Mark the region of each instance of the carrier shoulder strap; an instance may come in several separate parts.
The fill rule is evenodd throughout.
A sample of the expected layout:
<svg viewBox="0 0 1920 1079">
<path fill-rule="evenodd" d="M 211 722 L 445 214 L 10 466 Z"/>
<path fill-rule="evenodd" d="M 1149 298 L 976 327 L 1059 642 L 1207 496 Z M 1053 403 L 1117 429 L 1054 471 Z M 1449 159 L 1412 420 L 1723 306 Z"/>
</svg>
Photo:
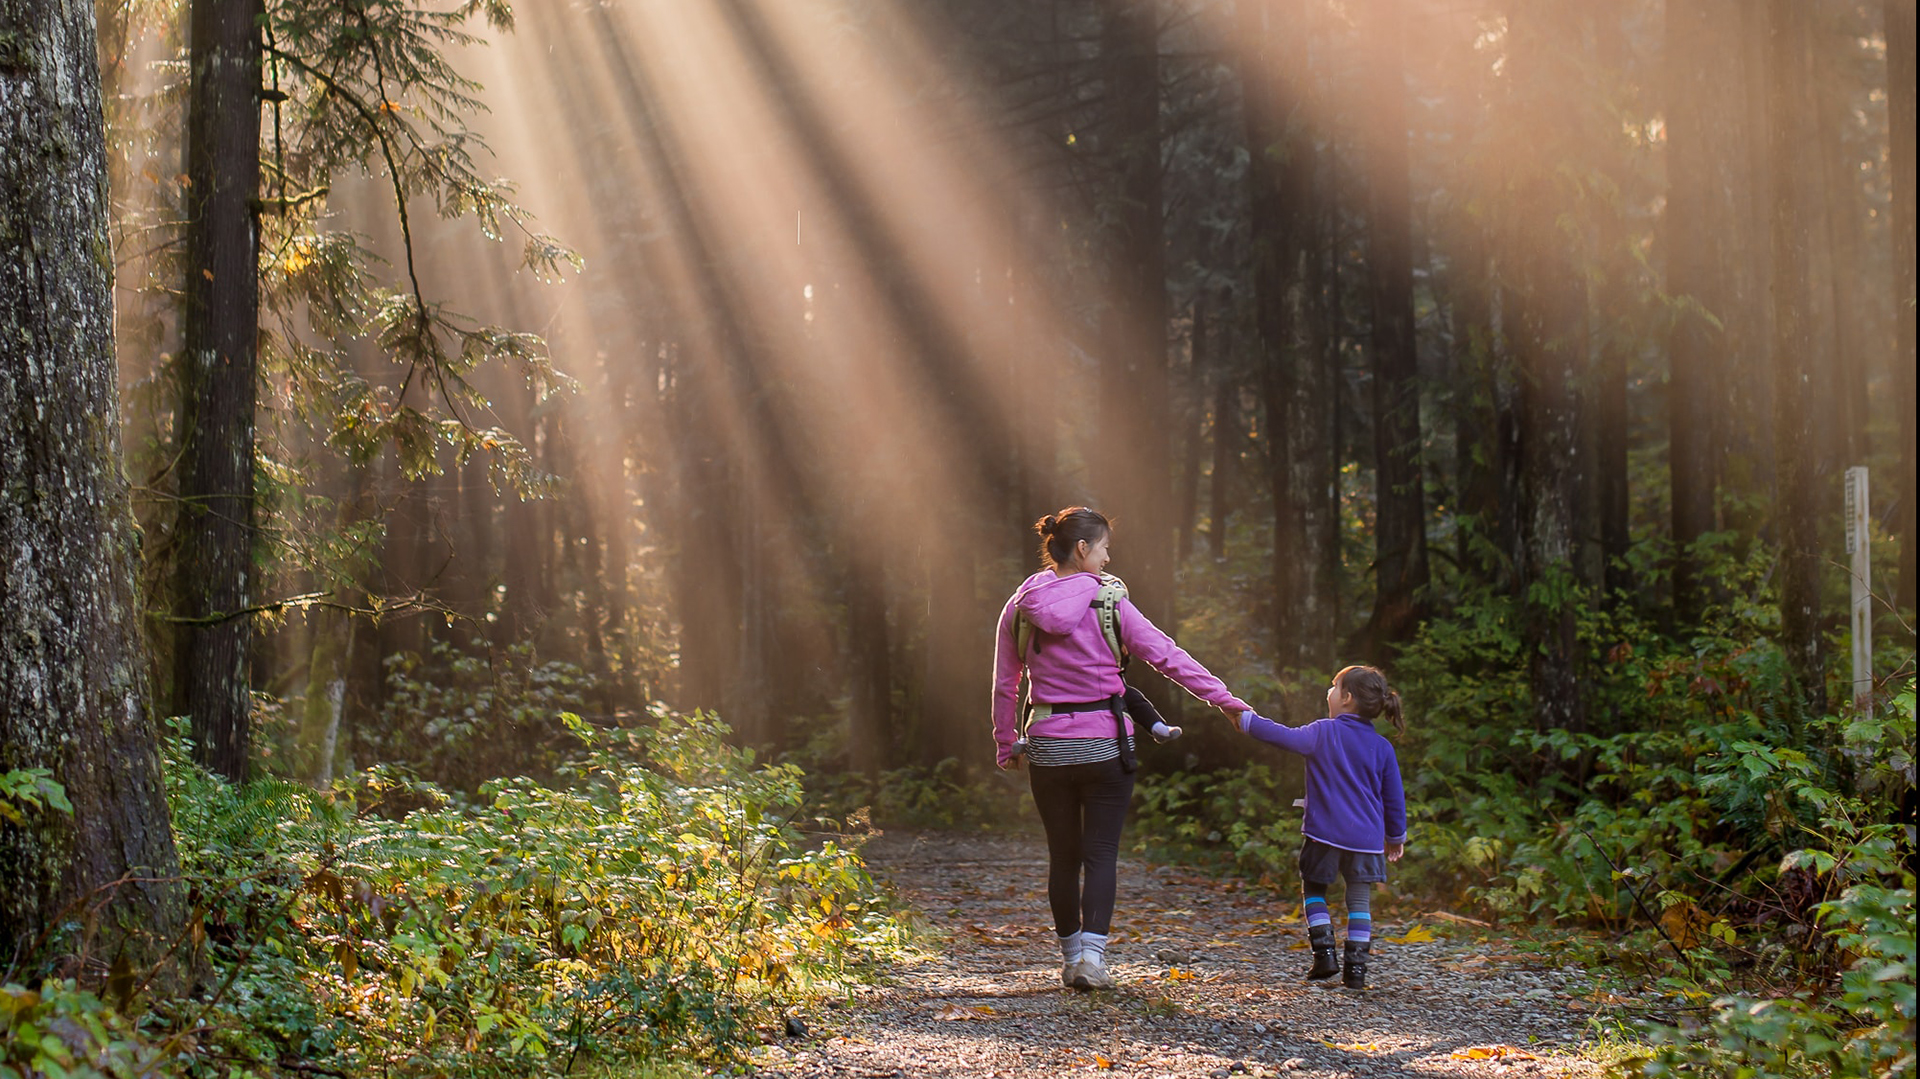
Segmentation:
<svg viewBox="0 0 1920 1079">
<path fill-rule="evenodd" d="M 1093 602 L 1094 608 L 1098 611 L 1103 635 L 1114 657 L 1116 664 L 1124 674 L 1129 657 L 1124 647 L 1120 632 L 1117 610 L 1119 601 L 1127 597 L 1128 591 L 1123 581 L 1115 575 L 1102 574 L 1100 587 Z"/>
</svg>

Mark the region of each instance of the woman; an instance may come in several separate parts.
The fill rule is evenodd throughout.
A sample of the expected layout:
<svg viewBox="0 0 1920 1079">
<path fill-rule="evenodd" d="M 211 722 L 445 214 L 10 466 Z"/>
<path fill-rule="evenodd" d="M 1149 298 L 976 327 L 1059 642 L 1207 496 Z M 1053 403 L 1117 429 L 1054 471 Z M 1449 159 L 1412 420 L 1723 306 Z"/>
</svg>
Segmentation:
<svg viewBox="0 0 1920 1079">
<path fill-rule="evenodd" d="M 1000 768 L 1014 767 L 1023 754 L 1029 767 L 1031 790 L 1047 835 L 1049 850 L 1049 896 L 1063 955 L 1062 984 L 1082 990 L 1114 987 L 1104 962 L 1116 891 L 1117 859 L 1122 827 L 1133 787 L 1132 762 L 1133 724 L 1117 703 L 1126 686 L 1101 622 L 1102 572 L 1108 562 L 1112 527 L 1105 516 L 1087 507 L 1071 507 L 1037 521 L 1043 569 L 1023 582 L 1006 604 L 998 624 L 992 718 Z M 1247 708 L 1219 680 L 1191 658 L 1122 596 L 1115 606 L 1119 640 L 1130 655 L 1140 659 L 1199 698 L 1235 716 Z M 1017 715 L 1019 682 L 1024 670 L 1029 688 L 1028 715 Z"/>
</svg>

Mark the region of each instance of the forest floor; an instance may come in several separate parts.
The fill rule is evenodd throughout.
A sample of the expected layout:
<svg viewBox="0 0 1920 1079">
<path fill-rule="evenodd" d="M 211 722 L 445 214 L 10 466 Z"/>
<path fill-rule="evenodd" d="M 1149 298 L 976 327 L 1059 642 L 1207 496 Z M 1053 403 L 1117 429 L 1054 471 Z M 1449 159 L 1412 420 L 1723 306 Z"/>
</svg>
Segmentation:
<svg viewBox="0 0 1920 1079">
<path fill-rule="evenodd" d="M 767 1079 L 881 1079 L 885 1077 L 1059 1077 L 1068 1073 L 1175 1079 L 1251 1076 L 1362 1077 L 1400 1075 L 1593 1078 L 1601 1073 L 1588 1040 L 1589 1018 L 1615 1000 L 1580 969 L 1548 966 L 1540 955 L 1518 953 L 1500 937 L 1386 896 L 1377 906 L 1372 970 L 1364 993 L 1302 982 L 1309 955 L 1294 901 L 1244 883 L 1124 858 L 1108 964 L 1120 988 L 1096 994 L 1061 988 L 1059 955 L 1045 897 L 1045 847 L 1040 836 L 888 832 L 866 846 L 868 865 L 928 929 L 925 954 L 896 966 L 880 987 L 861 992 L 852 1002 L 799 1016 L 804 1031 L 763 1049 L 756 1070 Z"/>
</svg>

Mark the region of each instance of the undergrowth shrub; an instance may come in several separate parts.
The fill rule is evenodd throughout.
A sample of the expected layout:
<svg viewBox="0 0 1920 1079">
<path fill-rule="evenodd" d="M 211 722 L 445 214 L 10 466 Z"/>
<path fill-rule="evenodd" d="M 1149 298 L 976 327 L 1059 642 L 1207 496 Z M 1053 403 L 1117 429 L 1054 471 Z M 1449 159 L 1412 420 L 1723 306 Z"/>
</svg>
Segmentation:
<svg viewBox="0 0 1920 1079">
<path fill-rule="evenodd" d="M 469 791 L 491 777 L 511 774 L 550 778 L 577 744 L 560 716 L 580 713 L 595 684 L 592 676 L 573 663 L 540 658 L 529 641 L 495 652 L 484 640 L 474 639 L 465 650 L 445 641 L 435 641 L 427 655 L 405 651 L 385 658 L 387 690 L 379 721 L 363 734 L 378 761 L 402 765 L 437 782 Z"/>
<path fill-rule="evenodd" d="M 711 715 L 658 713 L 652 727 L 602 731 L 568 715 L 578 752 L 559 768 L 565 787 L 519 778 L 494 780 L 466 800 L 388 769 L 365 772 L 325 793 L 270 779 L 234 786 L 193 766 L 183 737 L 169 743 L 168 777 L 183 867 L 192 885 L 190 943 L 202 947 L 211 976 L 197 999 L 153 999 L 138 1020 L 69 985 L 7 986 L 0 1002 L 0 1068 L 31 1075 L 560 1075 L 578 1060 L 738 1059 L 792 1003 L 844 990 L 903 938 L 856 852 L 835 837 L 811 843 L 792 825 L 804 806 L 798 769 L 762 763 L 727 742 L 727 727 Z M 59 1031 L 70 1062 L 44 1052 L 49 1030 Z"/>
<path fill-rule="evenodd" d="M 1487 585 L 1463 589 L 1386 668 L 1408 704 L 1408 735 L 1396 740 L 1409 798 L 1410 840 L 1394 885 L 1513 926 L 1599 929 L 1612 943 L 1591 957 L 1652 988 L 1694 1024 L 1650 1027 L 1651 1051 L 1629 1066 L 1653 1074 L 1882 1076 L 1911 1074 L 1913 1030 L 1914 717 L 1911 690 L 1867 714 L 1815 717 L 1801 712 L 1781 649 L 1770 554 L 1719 546 L 1710 574 L 1727 595 L 1700 626 L 1670 628 L 1623 596 L 1608 605 L 1576 593 L 1577 668 L 1586 715 L 1579 730 L 1539 730 L 1534 718 L 1520 598 Z M 1301 814 L 1290 804 L 1297 791 L 1267 762 L 1214 771 L 1141 777 L 1135 834 L 1177 857 L 1223 865 L 1294 887 Z M 1911 631 L 1881 635 L 1875 670 L 1912 675 Z M 1308 711 L 1281 718 L 1294 725 L 1318 717 Z M 1836 680 L 1829 699 L 1845 700 L 1849 689 Z M 1829 654 L 1846 654 L 1841 628 Z"/>
</svg>

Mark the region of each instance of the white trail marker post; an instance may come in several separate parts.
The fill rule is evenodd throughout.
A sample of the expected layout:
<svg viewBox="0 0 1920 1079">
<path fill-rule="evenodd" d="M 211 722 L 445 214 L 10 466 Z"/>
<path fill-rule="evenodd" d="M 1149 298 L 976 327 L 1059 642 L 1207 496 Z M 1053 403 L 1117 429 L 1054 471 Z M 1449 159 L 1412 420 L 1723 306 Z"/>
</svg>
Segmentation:
<svg viewBox="0 0 1920 1079">
<path fill-rule="evenodd" d="M 1870 711 L 1873 685 L 1872 668 L 1871 598 L 1868 469 L 1862 465 L 1847 468 L 1845 475 L 1846 543 L 1850 559 L 1852 672 L 1854 705 L 1862 713 Z"/>
</svg>

